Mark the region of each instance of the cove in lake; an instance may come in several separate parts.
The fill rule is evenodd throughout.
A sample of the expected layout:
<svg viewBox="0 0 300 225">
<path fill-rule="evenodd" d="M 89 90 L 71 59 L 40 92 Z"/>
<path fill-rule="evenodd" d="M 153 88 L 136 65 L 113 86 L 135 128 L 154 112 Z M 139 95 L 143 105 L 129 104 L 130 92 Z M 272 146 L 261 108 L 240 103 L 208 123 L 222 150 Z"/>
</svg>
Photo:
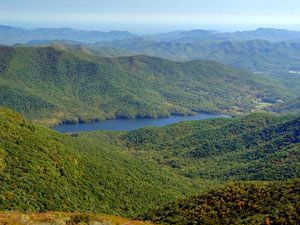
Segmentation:
<svg viewBox="0 0 300 225">
<path fill-rule="evenodd" d="M 224 115 L 218 115 L 200 113 L 194 116 L 173 116 L 166 118 L 145 118 L 129 119 L 125 119 L 107 120 L 100 122 L 87 123 L 71 124 L 62 124 L 52 129 L 63 133 L 74 132 L 84 132 L 98 130 L 133 130 L 144 127 L 148 126 L 159 127 L 174 124 L 183 121 L 199 120 L 212 118 L 225 117 L 229 117 Z"/>
</svg>

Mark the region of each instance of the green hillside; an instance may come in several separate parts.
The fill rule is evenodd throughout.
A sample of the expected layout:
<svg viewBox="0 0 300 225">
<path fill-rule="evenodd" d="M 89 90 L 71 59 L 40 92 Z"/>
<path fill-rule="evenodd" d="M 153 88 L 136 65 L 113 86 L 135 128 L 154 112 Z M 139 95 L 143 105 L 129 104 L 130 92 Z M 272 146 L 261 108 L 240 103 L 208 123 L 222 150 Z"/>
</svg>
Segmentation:
<svg viewBox="0 0 300 225">
<path fill-rule="evenodd" d="M 172 114 L 193 114 L 193 111 L 200 111 L 220 113 L 245 113 L 261 109 L 264 103 L 275 103 L 280 100 L 289 100 L 295 96 L 288 91 L 282 89 L 257 75 L 210 61 L 194 61 L 182 63 L 144 56 L 138 56 L 114 58 L 106 58 L 93 56 L 76 51 L 66 51 L 48 47 L 42 48 L 0 47 L 0 105 L 8 107 L 20 113 L 32 121 L 49 125 L 53 125 L 62 122 L 90 121 L 111 118 L 124 118 L 168 116 Z"/>
<path fill-rule="evenodd" d="M 34 47 L 32 46 L 41 47 L 53 47 L 58 48 L 64 50 L 75 50 L 80 52 L 97 56 L 110 57 L 133 56 L 134 54 L 124 50 L 115 48 L 113 47 L 106 46 L 100 47 L 91 46 L 86 44 L 78 43 L 72 43 L 72 41 L 67 41 L 61 40 L 63 41 L 56 41 L 47 40 L 43 41 L 32 41 L 28 43 L 24 44 L 18 44 L 14 46 L 19 46 L 23 47 L 28 46 Z"/>
<path fill-rule="evenodd" d="M 212 180 L 216 180 L 221 182 L 247 180 L 262 180 L 266 181 L 281 180 L 285 180 L 289 178 L 300 178 L 300 117 L 293 116 L 283 117 L 273 116 L 266 114 L 255 113 L 245 117 L 232 119 L 224 118 L 184 122 L 170 126 L 157 128 L 149 127 L 127 132 L 115 138 L 122 141 L 116 141 L 126 153 L 161 166 L 166 166 L 173 170 L 177 173 L 189 178 L 198 178 Z M 83 133 L 79 136 L 88 136 L 96 142 L 99 137 L 105 134 L 105 132 L 99 132 Z"/>
<path fill-rule="evenodd" d="M 149 220 L 159 224 L 175 224 L 179 225 L 196 224 L 210 225 L 217 224 L 231 225 L 236 224 L 258 225 L 283 224 L 296 225 L 300 223 L 299 208 L 300 210 L 300 179 L 285 182 L 265 183 L 250 182 L 230 184 L 214 190 L 171 203 L 150 212 L 141 218 Z"/>
<path fill-rule="evenodd" d="M 117 215 L 133 217 L 139 214 L 143 214 L 151 208 L 203 191 L 209 190 L 229 181 L 242 181 L 257 180 L 268 181 L 285 180 L 293 178 L 300 178 L 300 117 L 294 116 L 281 117 L 258 113 L 236 119 L 224 118 L 185 122 L 161 128 L 144 128 L 133 131 L 99 131 L 83 133 L 73 133 L 66 135 L 41 126 L 30 124 L 19 115 L 6 108 L 0 107 L 0 211 L 7 210 L 14 210 L 40 212 L 53 211 L 107 213 Z M 155 223 L 157 218 L 152 217 Z"/>
<path fill-rule="evenodd" d="M 253 71 L 266 72 L 287 72 L 295 67 L 299 67 L 299 60 L 300 56 L 299 52 L 300 44 L 292 42 L 285 42 L 273 43 L 263 40 L 235 41 L 212 41 L 206 40 L 188 43 L 182 43 L 162 42 L 134 38 L 108 43 L 100 43 L 95 46 L 112 46 L 132 52 L 134 52 L 151 56 L 157 56 L 168 59 L 177 61 L 202 60 L 214 60 L 229 65 Z"/>
<path fill-rule="evenodd" d="M 201 187 L 200 182 L 182 177 L 171 172 L 167 168 L 155 166 L 145 161 L 141 161 L 123 153 L 114 145 L 109 137 L 105 136 L 99 137 L 99 142 L 95 143 L 84 137 L 68 136 L 44 127 L 30 124 L 19 115 L 6 108 L 0 107 L 0 211 L 11 210 L 40 212 L 53 211 L 107 213 L 116 215 L 133 216 L 144 211 L 153 206 L 196 192 Z"/>
<path fill-rule="evenodd" d="M 300 114 L 300 98 L 298 98 L 296 99 L 291 101 L 283 102 L 285 103 L 280 103 L 273 105 L 270 109 L 271 111 L 283 114 L 293 113 L 296 114 Z"/>
<path fill-rule="evenodd" d="M 94 46 L 110 46 L 139 54 L 143 54 L 151 56 L 157 56 L 171 60 L 179 61 L 200 60 L 213 60 L 228 65 L 254 72 L 264 77 L 273 81 L 282 86 L 291 90 L 296 94 L 299 95 L 300 87 L 300 81 L 299 77 L 300 71 L 300 52 L 299 54 L 300 44 L 295 41 L 273 43 L 263 40 L 235 41 L 217 41 L 205 40 L 196 42 L 182 43 L 174 43 L 172 42 L 144 40 L 139 38 L 134 38 L 108 43 L 99 43 Z"/>
</svg>

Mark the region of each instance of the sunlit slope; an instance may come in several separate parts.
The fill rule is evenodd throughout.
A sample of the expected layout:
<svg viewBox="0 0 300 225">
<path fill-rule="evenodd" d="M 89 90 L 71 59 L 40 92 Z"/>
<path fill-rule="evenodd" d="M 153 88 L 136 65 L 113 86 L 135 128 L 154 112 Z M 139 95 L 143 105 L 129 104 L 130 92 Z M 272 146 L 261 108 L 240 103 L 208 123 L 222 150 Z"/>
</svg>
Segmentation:
<svg viewBox="0 0 300 225">
<path fill-rule="evenodd" d="M 113 147 L 104 136 L 101 143 L 95 143 L 84 138 L 65 135 L 44 127 L 30 124 L 19 115 L 6 108 L 0 108 L 0 211 L 7 210 L 14 210 L 40 212 L 53 211 L 105 213 L 127 216 L 132 216 L 144 211 L 148 208 L 187 194 L 194 193 L 201 186 L 191 180 L 175 174 L 165 168 L 155 166 L 145 161 L 141 161 L 119 151 L 117 147 Z"/>
<path fill-rule="evenodd" d="M 33 121 L 50 125 L 56 124 L 60 122 L 92 121 L 98 119 L 122 117 L 123 118 L 168 116 L 172 114 L 190 114 L 194 111 L 200 111 L 224 113 L 243 113 L 261 109 L 264 102 L 275 103 L 279 100 L 287 100 L 294 96 L 288 90 L 283 90 L 254 74 L 210 61 L 196 61 L 181 63 L 145 56 L 138 56 L 115 58 L 106 58 L 93 56 L 76 51 L 65 51 L 49 47 L 44 48 L 0 47 L 0 105 L 12 108 Z"/>
</svg>

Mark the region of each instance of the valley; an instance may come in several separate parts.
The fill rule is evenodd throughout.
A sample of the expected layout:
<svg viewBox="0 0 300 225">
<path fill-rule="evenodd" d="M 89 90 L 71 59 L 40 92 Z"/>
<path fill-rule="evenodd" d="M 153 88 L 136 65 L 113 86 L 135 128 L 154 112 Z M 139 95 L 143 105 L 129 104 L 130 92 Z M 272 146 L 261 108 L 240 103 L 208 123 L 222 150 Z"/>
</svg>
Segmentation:
<svg viewBox="0 0 300 225">
<path fill-rule="evenodd" d="M 300 32 L 280 29 L 262 28 L 251 31 L 221 32 L 214 30 L 197 30 L 138 35 L 125 31 L 102 32 L 67 28 L 26 29 L 0 25 L 0 86 L 0 224 L 7 225 L 160 225 L 221 224 L 300 224 L 299 190 L 300 168 L 300 85 L 299 68 Z"/>
</svg>

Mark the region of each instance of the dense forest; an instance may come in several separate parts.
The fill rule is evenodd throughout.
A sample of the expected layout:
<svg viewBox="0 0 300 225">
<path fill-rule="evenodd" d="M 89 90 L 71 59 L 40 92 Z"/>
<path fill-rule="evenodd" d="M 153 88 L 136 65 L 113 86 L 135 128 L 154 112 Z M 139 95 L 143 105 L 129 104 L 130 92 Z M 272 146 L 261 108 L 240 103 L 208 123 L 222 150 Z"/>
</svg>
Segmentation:
<svg viewBox="0 0 300 225">
<path fill-rule="evenodd" d="M 152 117 L 164 117 L 174 113 L 183 115 L 192 114 L 196 111 L 235 114 L 241 114 L 257 110 L 262 110 L 266 107 L 279 101 L 286 101 L 291 100 L 297 96 L 286 89 L 281 88 L 255 74 L 230 67 L 211 61 L 174 62 L 153 57 L 141 56 L 110 58 L 97 57 L 77 51 L 65 51 L 50 47 L 41 48 L 13 47 L 0 47 L 0 105 L 8 107 L 20 113 L 33 122 L 51 125 L 66 122 L 90 121 L 117 118 Z"/>
<path fill-rule="evenodd" d="M 272 181 L 299 178 L 300 171 L 299 154 L 300 117 L 295 116 L 280 117 L 257 113 L 246 117 L 232 119 L 224 118 L 185 122 L 161 128 L 144 128 L 133 131 L 100 131 L 81 133 L 62 134 L 47 128 L 29 123 L 18 114 L 6 108 L 1 108 L 0 115 L 0 210 L 31 210 L 35 212 L 53 211 L 107 213 L 118 215 L 133 217 L 144 214 L 153 207 L 203 191 L 208 191 L 229 181 L 254 180 Z"/>
<path fill-rule="evenodd" d="M 195 121 L 189 121 L 165 127 L 158 128 L 148 127 L 128 132 L 122 133 L 115 137 L 115 142 L 119 144 L 121 149 L 137 158 L 149 161 L 161 166 L 166 166 L 186 177 L 191 178 L 200 178 L 222 182 L 236 180 L 285 180 L 289 178 L 300 178 L 300 138 L 300 118 L 296 116 L 278 117 L 260 113 L 256 113 L 245 117 L 232 119 L 228 118 L 223 118 Z M 77 135 L 88 137 L 97 142 L 100 136 L 106 135 L 106 131 L 98 131 L 94 132 L 81 133 Z M 112 135 L 109 136 L 113 139 Z"/>
<path fill-rule="evenodd" d="M 188 198 L 170 203 L 162 207 L 156 209 L 141 217 L 147 220 L 151 220 L 158 224 L 174 224 L 179 225 L 190 224 L 207 224 L 211 225 L 215 224 L 234 225 L 232 224 L 259 225 L 282 224 L 296 225 L 300 223 L 300 179 L 283 182 L 275 182 L 269 183 L 253 182 L 235 183 L 229 184 L 221 188 L 215 189 L 208 192 L 199 194 Z"/>
<path fill-rule="evenodd" d="M 111 144 L 109 137 L 102 137 L 101 143 L 95 143 L 85 138 L 76 137 L 74 135 L 68 136 L 44 127 L 30 124 L 19 115 L 6 108 L 0 108 L 0 211 L 11 210 L 41 212 L 54 211 L 106 213 L 132 217 L 154 206 L 198 191 L 201 187 L 201 182 L 178 175 L 166 168 L 157 166 L 122 153 L 119 149 Z"/>
</svg>

